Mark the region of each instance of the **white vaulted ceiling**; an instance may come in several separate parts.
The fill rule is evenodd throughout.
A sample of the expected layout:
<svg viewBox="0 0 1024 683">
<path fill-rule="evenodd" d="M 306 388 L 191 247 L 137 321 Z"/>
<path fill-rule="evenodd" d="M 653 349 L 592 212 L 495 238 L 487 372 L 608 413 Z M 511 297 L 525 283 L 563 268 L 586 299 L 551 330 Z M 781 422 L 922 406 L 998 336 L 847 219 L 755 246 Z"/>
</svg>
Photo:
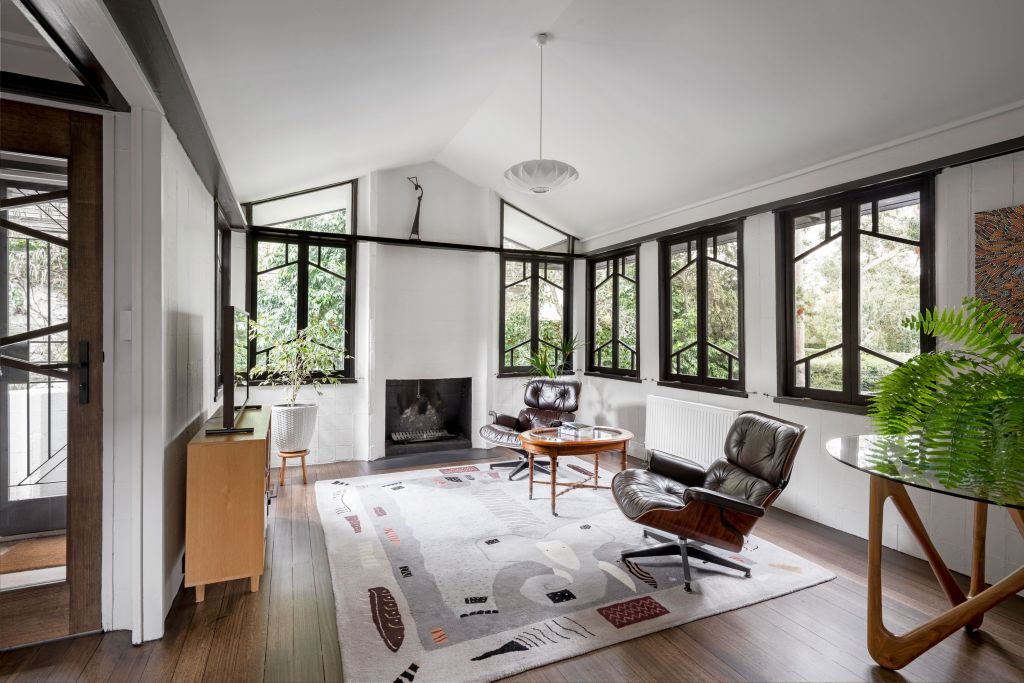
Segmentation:
<svg viewBox="0 0 1024 683">
<path fill-rule="evenodd" d="M 398 1 L 160 0 L 160 6 L 236 191 L 243 201 L 357 176 L 373 170 L 435 160 L 477 184 L 491 187 L 517 204 L 584 239 L 696 201 L 1024 99 L 1024 3 L 1019 0 L 704 1 L 476 0 Z M 563 191 L 537 197 L 520 194 L 504 185 L 503 169 L 536 154 L 537 51 L 530 37 L 541 30 L 554 35 L 545 52 L 545 155 L 575 164 L 581 179 Z"/>
</svg>

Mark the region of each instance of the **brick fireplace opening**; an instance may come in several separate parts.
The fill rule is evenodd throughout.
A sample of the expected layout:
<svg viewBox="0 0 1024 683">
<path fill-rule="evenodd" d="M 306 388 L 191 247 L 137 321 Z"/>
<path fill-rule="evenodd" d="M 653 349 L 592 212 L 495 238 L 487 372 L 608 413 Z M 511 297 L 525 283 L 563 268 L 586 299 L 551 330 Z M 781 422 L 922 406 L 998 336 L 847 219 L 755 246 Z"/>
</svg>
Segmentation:
<svg viewBox="0 0 1024 683">
<path fill-rule="evenodd" d="M 385 404 L 385 457 L 471 448 L 472 390 L 472 379 L 467 377 L 438 379 L 386 379 Z"/>
</svg>

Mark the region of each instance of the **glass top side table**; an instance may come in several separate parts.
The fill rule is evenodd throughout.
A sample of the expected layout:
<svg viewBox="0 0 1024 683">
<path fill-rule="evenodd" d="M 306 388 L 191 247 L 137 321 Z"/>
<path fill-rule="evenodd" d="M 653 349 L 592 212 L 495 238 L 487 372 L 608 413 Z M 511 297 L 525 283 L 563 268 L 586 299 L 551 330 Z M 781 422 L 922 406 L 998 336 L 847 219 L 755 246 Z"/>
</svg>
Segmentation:
<svg viewBox="0 0 1024 683">
<path fill-rule="evenodd" d="M 972 630 L 980 629 L 985 612 L 1024 589 L 1024 567 L 1019 568 L 1001 581 L 985 589 L 985 540 L 989 504 L 1005 508 L 1024 537 L 1024 503 L 1018 490 L 977 486 L 958 489 L 947 489 L 924 469 L 917 443 L 913 438 L 861 435 L 833 439 L 827 443 L 826 450 L 836 460 L 870 475 L 867 639 L 869 653 L 878 664 L 889 669 L 900 669 L 962 627 Z M 887 498 L 892 498 L 895 507 L 920 545 L 940 585 L 952 605 L 950 609 L 902 635 L 893 634 L 885 627 L 882 612 L 882 589 L 881 578 L 883 509 Z M 971 584 L 967 596 L 956 582 L 931 540 L 906 490 L 906 485 L 926 489 L 937 494 L 955 496 L 974 501 L 973 551 Z"/>
</svg>

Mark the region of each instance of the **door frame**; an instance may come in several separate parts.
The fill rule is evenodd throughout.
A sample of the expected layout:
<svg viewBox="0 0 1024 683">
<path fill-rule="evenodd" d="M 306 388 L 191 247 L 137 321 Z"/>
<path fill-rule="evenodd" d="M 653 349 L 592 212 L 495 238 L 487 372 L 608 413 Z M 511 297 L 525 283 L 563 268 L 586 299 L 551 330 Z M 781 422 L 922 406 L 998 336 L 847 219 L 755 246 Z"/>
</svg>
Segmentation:
<svg viewBox="0 0 1024 683">
<path fill-rule="evenodd" d="M 18 645 L 101 630 L 103 451 L 102 379 L 103 369 L 103 119 L 99 115 L 4 99 L 0 100 L 0 147 L 6 150 L 68 158 L 69 246 L 68 260 L 69 320 L 71 324 L 68 336 L 71 384 L 78 385 L 84 378 L 78 368 L 80 342 L 88 342 L 91 356 L 87 368 L 89 400 L 83 405 L 73 398 L 77 392 L 69 391 L 68 434 L 67 549 L 67 577 L 64 582 L 29 588 L 0 592 L 0 650 Z"/>
</svg>

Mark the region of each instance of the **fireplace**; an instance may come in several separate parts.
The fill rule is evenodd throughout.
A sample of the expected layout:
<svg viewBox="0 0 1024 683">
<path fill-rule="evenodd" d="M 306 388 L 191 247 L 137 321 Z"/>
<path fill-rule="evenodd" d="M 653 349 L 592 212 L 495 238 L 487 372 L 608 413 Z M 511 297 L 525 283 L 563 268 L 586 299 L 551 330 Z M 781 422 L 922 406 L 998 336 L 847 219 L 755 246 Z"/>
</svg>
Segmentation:
<svg viewBox="0 0 1024 683">
<path fill-rule="evenodd" d="M 392 456 L 467 448 L 471 448 L 472 378 L 447 378 L 443 379 L 386 379 L 385 405 L 385 456 Z"/>
</svg>

